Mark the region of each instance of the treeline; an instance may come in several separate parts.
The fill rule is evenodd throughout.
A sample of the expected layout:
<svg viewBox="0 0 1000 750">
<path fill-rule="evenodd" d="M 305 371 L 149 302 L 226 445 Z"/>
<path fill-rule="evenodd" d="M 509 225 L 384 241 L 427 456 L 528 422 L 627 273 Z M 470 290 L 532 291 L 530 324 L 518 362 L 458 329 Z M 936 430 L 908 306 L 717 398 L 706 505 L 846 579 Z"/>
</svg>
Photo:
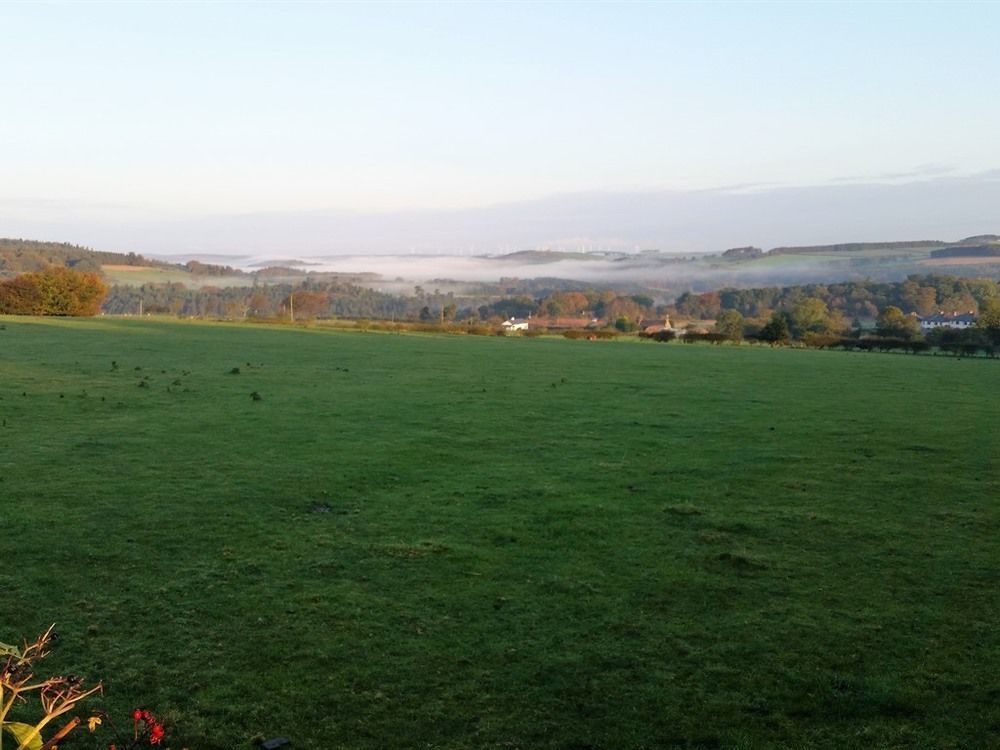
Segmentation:
<svg viewBox="0 0 1000 750">
<path fill-rule="evenodd" d="M 975 327 L 960 329 L 944 327 L 933 329 L 923 335 L 916 317 L 904 314 L 898 307 L 890 306 L 879 313 L 874 329 L 845 326 L 843 319 L 829 313 L 821 301 L 813 299 L 805 302 L 789 311 L 777 311 L 765 322 L 744 319 L 736 310 L 723 311 L 711 332 L 693 327 L 683 331 L 667 330 L 639 334 L 662 343 L 678 339 L 686 343 L 702 342 L 716 344 L 749 342 L 776 346 L 795 345 L 821 349 L 838 348 L 847 350 L 920 353 L 933 349 L 948 353 L 971 356 L 982 354 L 1000 357 L 1000 298 L 985 303 Z"/>
<path fill-rule="evenodd" d="M 195 260 L 191 260 L 184 264 L 184 268 L 193 275 L 200 276 L 210 276 L 221 277 L 225 276 L 238 277 L 251 276 L 253 275 L 227 265 L 222 265 L 205 263 Z"/>
<path fill-rule="evenodd" d="M 808 334 L 794 343 L 800 347 L 821 349 L 838 349 L 846 351 L 879 352 L 894 352 L 914 354 L 930 352 L 934 350 L 958 356 L 1000 356 L 1000 343 L 983 330 L 977 329 L 963 331 L 948 329 L 931 332 L 926 338 L 908 339 L 877 336 L 865 336 Z M 720 344 L 732 342 L 731 338 L 723 333 L 687 331 L 679 334 L 673 331 L 662 331 L 657 333 L 639 336 L 660 342 L 679 341 L 685 343 L 705 343 Z M 746 338 L 746 342 L 780 346 L 792 344 L 792 340 L 771 340 L 755 336 Z"/>
<path fill-rule="evenodd" d="M 321 317 L 371 318 L 376 319 L 404 318 L 415 309 L 413 300 L 375 291 L 368 288 L 339 282 L 307 282 L 299 285 L 277 284 L 248 287 L 202 287 L 194 290 L 180 283 L 146 284 L 139 286 L 113 286 L 102 308 L 109 314 L 133 314 L 144 313 L 233 319 L 295 317 L 302 319 Z"/>
<path fill-rule="evenodd" d="M 610 290 L 551 291 L 543 288 L 533 294 L 498 295 L 484 299 L 482 295 L 456 297 L 453 293 L 430 292 L 417 285 L 413 295 L 394 295 L 344 281 L 305 277 L 301 283 L 191 289 L 180 283 L 112 287 L 104 308 L 107 313 L 124 314 L 143 312 L 224 318 L 333 317 L 478 323 L 493 323 L 510 318 L 595 318 L 624 332 L 635 331 L 642 319 L 685 318 L 716 320 L 735 313 L 748 325 L 765 325 L 775 312 L 785 313 L 794 336 L 844 330 L 859 321 L 872 320 L 889 307 L 899 308 L 903 313 L 932 314 L 940 310 L 951 312 L 979 311 L 989 300 L 1000 299 L 1000 285 L 990 279 L 967 279 L 941 275 L 924 275 L 910 277 L 904 282 L 877 283 L 868 281 L 746 289 L 729 288 L 700 294 L 684 293 L 671 305 L 658 304 L 648 294 L 625 294 Z"/>
<path fill-rule="evenodd" d="M 620 295 L 612 291 L 554 292 L 538 299 L 525 295 L 500 299 L 478 307 L 458 307 L 453 295 L 429 294 L 417 286 L 415 296 L 396 296 L 349 283 L 308 279 L 301 284 L 191 289 L 179 283 L 116 286 L 109 291 L 98 274 L 54 266 L 0 282 L 0 314 L 47 315 L 93 315 L 102 310 L 114 314 L 161 313 L 183 316 L 235 319 L 282 319 L 345 318 L 362 321 L 388 320 L 470 333 L 500 332 L 499 324 L 504 318 L 532 316 L 543 325 L 572 323 L 567 336 L 599 338 L 637 331 L 644 317 L 667 312 L 646 295 Z M 736 299 L 745 309 L 759 312 L 774 304 L 768 315 L 746 316 L 736 307 L 718 310 L 712 330 L 693 325 L 681 332 L 652 326 L 649 337 L 666 342 L 678 336 L 686 343 L 758 342 L 777 346 L 795 343 L 809 347 L 918 352 L 931 348 L 959 354 L 1000 354 L 1000 290 L 994 281 L 923 275 L 899 284 L 850 283 L 757 290 L 728 290 L 679 300 L 673 311 L 689 304 L 719 304 Z M 830 301 L 862 298 L 869 305 L 890 300 L 923 300 L 926 290 L 933 290 L 935 303 L 942 299 L 961 300 L 963 308 L 971 299 L 980 312 L 977 325 L 969 330 L 935 329 L 922 336 L 916 316 L 891 303 L 877 310 L 874 328 L 852 323 Z M 535 327 L 527 335 L 540 335 L 545 329 Z"/>
<path fill-rule="evenodd" d="M 853 252 L 880 250 L 887 250 L 924 249 L 932 247 L 939 247 L 951 244 L 946 242 L 934 240 L 921 240 L 919 241 L 903 241 L 876 243 L 846 243 L 812 246 L 792 246 L 776 247 L 768 251 L 768 255 L 784 255 Z"/>
<path fill-rule="evenodd" d="M 1000 236 L 989 234 L 968 237 L 952 242 L 933 240 L 877 242 L 843 243 L 813 246 L 792 246 L 776 247 L 770 250 L 765 254 L 776 255 L 786 255 L 828 253 L 873 251 L 963 247 L 1000 242 Z"/>
<path fill-rule="evenodd" d="M 23 239 L 0 238 L 0 277 L 11 277 L 21 273 L 37 272 L 53 266 L 62 267 L 84 272 L 99 273 L 103 264 L 170 267 L 170 265 L 148 259 L 141 255 L 131 253 L 123 254 L 93 250 L 85 247 L 68 243 L 43 242 Z"/>
<path fill-rule="evenodd" d="M 1000 257 L 1000 246 L 996 245 L 981 245 L 977 246 L 963 246 L 944 248 L 931 251 L 930 256 L 934 258 L 969 257 Z"/>
<path fill-rule="evenodd" d="M 15 315 L 90 316 L 98 314 L 108 289 L 98 274 L 78 271 L 63 267 L 51 267 L 40 271 L 21 274 L 14 278 L 0 282 L 0 314 Z"/>
<path fill-rule="evenodd" d="M 522 318 L 530 316 L 540 317 L 587 316 L 600 319 L 615 320 L 622 317 L 637 321 L 643 317 L 656 315 L 654 298 L 643 294 L 622 294 L 615 291 L 590 289 L 581 291 L 562 291 L 552 292 L 536 297 L 524 295 L 503 298 L 478 307 L 476 311 L 480 319 L 517 317 Z"/>
<path fill-rule="evenodd" d="M 733 310 L 748 318 L 766 318 L 775 310 L 790 310 L 807 299 L 818 299 L 831 311 L 850 319 L 872 319 L 889 306 L 898 307 L 906 313 L 929 315 L 939 311 L 950 312 L 977 312 L 982 305 L 991 300 L 1000 298 L 1000 285 L 992 280 L 928 274 L 910 276 L 903 282 L 856 281 L 831 284 L 815 284 L 747 289 L 729 288 L 699 294 L 685 293 L 679 296 L 672 307 L 674 314 L 703 320 L 716 319 L 725 310 Z"/>
<path fill-rule="evenodd" d="M 193 289 L 177 282 L 112 287 L 103 308 L 108 314 L 132 314 L 145 313 L 233 319 L 295 317 L 300 319 L 336 317 L 381 320 L 402 320 L 496 324 L 511 317 L 594 317 L 618 324 L 619 330 L 634 330 L 641 318 L 656 315 L 657 307 L 649 295 L 621 295 L 612 291 L 551 292 L 535 296 L 526 294 L 488 299 L 479 296 L 458 298 L 452 293 L 430 292 L 417 285 L 414 295 L 393 295 L 352 283 L 308 277 L 298 284 L 270 284 L 247 287 L 204 287 Z"/>
<path fill-rule="evenodd" d="M 584 289 L 593 292 L 619 291 L 617 293 L 644 293 L 645 287 L 641 285 L 627 282 L 613 285 L 609 283 L 582 282 L 578 280 L 556 277 L 536 277 L 530 278 L 502 277 L 496 282 L 462 282 L 460 285 L 470 290 L 475 294 L 494 297 L 500 296 L 526 295 L 537 299 L 541 299 L 558 292 L 577 292 Z M 456 285 L 460 282 L 447 279 L 437 279 L 426 282 L 428 286 Z"/>
</svg>

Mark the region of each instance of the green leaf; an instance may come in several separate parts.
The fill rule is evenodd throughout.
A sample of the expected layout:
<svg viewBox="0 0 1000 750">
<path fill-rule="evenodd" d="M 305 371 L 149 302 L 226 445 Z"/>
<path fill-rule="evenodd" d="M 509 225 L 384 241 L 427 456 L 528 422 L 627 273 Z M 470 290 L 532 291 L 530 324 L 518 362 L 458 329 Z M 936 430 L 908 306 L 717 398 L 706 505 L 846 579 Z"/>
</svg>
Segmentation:
<svg viewBox="0 0 1000 750">
<path fill-rule="evenodd" d="M 18 658 L 22 656 L 20 649 L 18 647 L 10 645 L 0 642 L 0 656 L 7 656 L 12 655 Z"/>
<path fill-rule="evenodd" d="M 27 724 L 15 722 L 4 722 L 2 728 L 13 736 L 19 743 L 18 750 L 40 750 L 43 744 L 41 735 L 35 732 L 35 727 Z"/>
</svg>

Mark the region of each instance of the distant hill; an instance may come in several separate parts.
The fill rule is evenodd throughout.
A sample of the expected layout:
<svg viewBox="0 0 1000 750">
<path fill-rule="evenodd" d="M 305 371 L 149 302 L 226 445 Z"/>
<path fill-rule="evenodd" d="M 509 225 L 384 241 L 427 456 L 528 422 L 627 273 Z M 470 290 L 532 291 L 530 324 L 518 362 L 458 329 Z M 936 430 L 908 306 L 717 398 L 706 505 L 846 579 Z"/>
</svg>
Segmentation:
<svg viewBox="0 0 1000 750">
<path fill-rule="evenodd" d="M 229 266 L 212 264 L 191 260 L 183 264 L 156 260 L 134 253 L 120 253 L 94 250 L 83 246 L 73 244 L 9 238 L 0 238 L 0 278 L 15 276 L 22 273 L 37 271 L 51 266 L 71 268 L 75 270 L 102 273 L 107 276 L 119 274 L 123 271 L 134 271 L 152 269 L 159 272 L 169 272 L 195 277 L 249 277 L 253 275 Z M 305 271 L 289 270 L 293 274 L 303 275 Z"/>
<path fill-rule="evenodd" d="M 933 249 L 944 247 L 952 243 L 934 240 L 920 240 L 918 241 L 884 242 L 880 243 L 847 243 L 828 245 L 806 246 L 777 247 L 768 251 L 767 255 L 823 254 L 845 252 L 858 252 L 884 250 Z"/>
<path fill-rule="evenodd" d="M 541 264 L 554 263 L 569 260 L 597 260 L 606 259 L 605 255 L 579 252 L 526 250 L 515 252 L 494 257 L 496 260 L 523 263 Z"/>
<path fill-rule="evenodd" d="M 808 246 L 780 246 L 766 252 L 755 246 L 734 247 L 718 253 L 684 256 L 658 250 L 634 253 L 528 250 L 497 256 L 352 256 L 346 264 L 335 262 L 341 256 L 326 256 L 327 262 L 315 268 L 296 261 L 249 270 L 222 264 L 228 256 L 213 256 L 210 263 L 173 256 L 169 261 L 151 259 L 138 254 L 97 251 L 80 245 L 19 239 L 0 239 L 0 280 L 53 265 L 102 273 L 108 285 L 135 288 L 174 284 L 189 289 L 340 283 L 353 284 L 382 292 L 409 293 L 416 285 L 462 295 L 474 287 L 497 295 L 534 293 L 540 289 L 612 288 L 669 299 L 684 292 L 702 292 L 725 287 L 774 286 L 866 280 L 892 283 L 933 269 L 960 268 L 963 276 L 1000 279 L 1000 235 L 986 234 L 954 241 L 932 240 L 845 243 Z M 249 256 L 230 256 L 235 264 Z"/>
<path fill-rule="evenodd" d="M 753 246 L 746 246 L 744 247 L 730 248 L 722 253 L 722 257 L 729 259 L 750 260 L 764 256 L 764 250 Z"/>
<path fill-rule="evenodd" d="M 957 245 L 934 250 L 930 254 L 932 258 L 967 258 L 1000 257 L 1000 244 L 996 245 Z"/>
<path fill-rule="evenodd" d="M 960 247 L 978 247 L 1000 242 L 1000 235 L 987 234 L 968 237 L 954 242 L 935 240 L 923 240 L 911 241 L 843 243 L 828 245 L 776 247 L 765 253 L 771 255 L 822 254 L 845 252 L 853 252 L 924 249 L 933 251 L 941 248 Z"/>
<path fill-rule="evenodd" d="M 8 238 L 0 238 L 0 277 L 7 277 L 27 272 L 37 271 L 50 266 L 61 266 L 83 271 L 99 272 L 103 264 L 110 264 L 134 266 L 172 267 L 172 265 L 148 259 L 134 253 L 125 254 L 93 250 L 82 246 L 72 244 Z"/>
<path fill-rule="evenodd" d="M 991 244 L 1000 243 L 1000 235 L 988 234 L 968 237 L 951 244 L 955 246 L 963 246 L 965 245 L 978 246 L 986 244 Z"/>
</svg>

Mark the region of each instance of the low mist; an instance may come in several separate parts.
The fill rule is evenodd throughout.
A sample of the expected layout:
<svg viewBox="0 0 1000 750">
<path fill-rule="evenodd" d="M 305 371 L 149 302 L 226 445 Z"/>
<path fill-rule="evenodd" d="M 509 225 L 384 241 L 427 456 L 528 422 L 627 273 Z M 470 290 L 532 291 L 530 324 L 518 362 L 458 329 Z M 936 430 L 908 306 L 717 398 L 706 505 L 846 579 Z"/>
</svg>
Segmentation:
<svg viewBox="0 0 1000 750">
<path fill-rule="evenodd" d="M 396 255 L 390 265 L 406 264 L 408 271 L 385 267 L 364 269 L 394 275 L 466 278 L 477 275 L 480 261 L 450 262 L 448 268 L 433 268 L 439 261 L 418 256 L 482 256 L 532 249 L 635 252 L 646 249 L 678 254 L 717 252 L 733 246 L 754 245 L 762 247 L 908 239 L 946 239 L 996 231 L 996 206 L 1000 204 L 1000 170 L 963 177 L 944 176 L 900 184 L 859 183 L 801 187 L 761 187 L 690 191 L 649 191 L 580 193 L 471 209 L 364 214 L 334 211 L 216 216 L 169 221 L 128 219 L 113 221 L 108 216 L 47 205 L 36 213 L 23 205 L 0 205 L 0 226 L 6 236 L 72 242 L 103 250 L 189 258 L 223 256 L 237 263 L 249 259 L 318 259 L 325 265 L 335 265 L 332 256 Z M 613 263 L 594 265 L 589 261 L 572 268 L 559 268 L 558 274 L 592 278 L 617 273 Z M 501 275 L 524 275 L 525 269 L 513 266 Z M 338 259 L 356 270 L 355 259 Z M 398 260 L 413 255 L 419 260 Z"/>
</svg>

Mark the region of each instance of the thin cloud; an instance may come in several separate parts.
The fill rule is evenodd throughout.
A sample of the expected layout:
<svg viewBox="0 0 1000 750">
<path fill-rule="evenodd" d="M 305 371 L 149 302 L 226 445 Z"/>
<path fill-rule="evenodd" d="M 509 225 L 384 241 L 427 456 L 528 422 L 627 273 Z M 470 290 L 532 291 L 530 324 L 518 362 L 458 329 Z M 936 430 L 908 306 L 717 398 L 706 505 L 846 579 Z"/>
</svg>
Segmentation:
<svg viewBox="0 0 1000 750">
<path fill-rule="evenodd" d="M 831 183 L 856 182 L 861 182 L 908 179 L 934 177 L 939 177 L 957 172 L 957 166 L 935 163 L 927 164 L 919 165 L 908 171 L 840 177 L 831 179 Z"/>
</svg>

